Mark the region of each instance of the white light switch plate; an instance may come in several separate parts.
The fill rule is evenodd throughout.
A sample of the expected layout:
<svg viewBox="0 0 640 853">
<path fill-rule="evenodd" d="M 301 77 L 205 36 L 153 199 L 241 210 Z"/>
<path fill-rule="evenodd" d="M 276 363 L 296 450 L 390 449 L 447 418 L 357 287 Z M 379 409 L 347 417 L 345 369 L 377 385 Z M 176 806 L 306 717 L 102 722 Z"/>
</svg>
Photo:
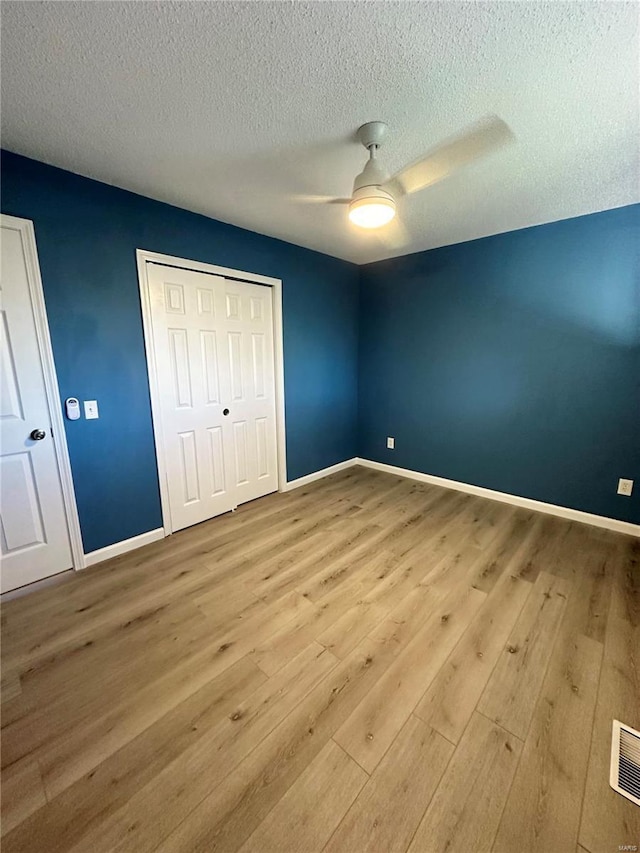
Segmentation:
<svg viewBox="0 0 640 853">
<path fill-rule="evenodd" d="M 84 401 L 84 411 L 86 419 L 95 419 L 99 418 L 98 406 L 97 401 L 93 400 L 88 401 Z"/>
<path fill-rule="evenodd" d="M 395 438 L 393 437 L 387 437 L 387 448 L 390 449 L 395 449 Z"/>
<path fill-rule="evenodd" d="M 619 478 L 617 493 L 621 495 L 631 496 L 633 487 L 633 480 Z"/>
</svg>

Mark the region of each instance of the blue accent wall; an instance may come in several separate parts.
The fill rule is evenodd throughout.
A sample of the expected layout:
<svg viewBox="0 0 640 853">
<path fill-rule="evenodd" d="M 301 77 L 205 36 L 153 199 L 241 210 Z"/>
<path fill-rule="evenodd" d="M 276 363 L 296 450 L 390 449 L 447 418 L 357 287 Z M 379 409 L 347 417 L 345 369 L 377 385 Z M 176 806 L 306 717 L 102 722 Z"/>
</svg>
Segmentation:
<svg viewBox="0 0 640 853">
<path fill-rule="evenodd" d="M 2 212 L 34 221 L 61 398 L 98 399 L 100 420 L 65 422 L 85 550 L 91 551 L 161 526 L 161 518 L 137 277 L 135 251 L 137 247 L 283 279 L 284 341 L 288 476 L 291 480 L 357 455 L 390 464 L 627 521 L 640 521 L 640 204 L 411 255 L 361 267 L 81 177 L 5 151 L 2 158 Z M 615 495 L 620 476 L 637 481 L 631 499 Z M 396 450 L 386 450 L 386 435 L 395 436 Z"/>
<path fill-rule="evenodd" d="M 141 248 L 282 279 L 288 479 L 292 479 L 356 456 L 358 301 L 359 271 L 355 265 L 170 206 L 7 152 L 2 152 L 2 213 L 34 220 L 44 290 L 61 398 L 98 399 L 100 420 L 65 422 L 85 553 L 162 526 L 140 306 L 135 251 Z"/>
<path fill-rule="evenodd" d="M 359 387 L 359 455 L 373 460 L 626 521 L 640 522 L 640 204 L 384 261 L 361 268 Z M 618 477 L 636 479 L 632 498 L 616 495 Z M 386 436 L 395 436 L 396 450 L 386 450 Z"/>
</svg>

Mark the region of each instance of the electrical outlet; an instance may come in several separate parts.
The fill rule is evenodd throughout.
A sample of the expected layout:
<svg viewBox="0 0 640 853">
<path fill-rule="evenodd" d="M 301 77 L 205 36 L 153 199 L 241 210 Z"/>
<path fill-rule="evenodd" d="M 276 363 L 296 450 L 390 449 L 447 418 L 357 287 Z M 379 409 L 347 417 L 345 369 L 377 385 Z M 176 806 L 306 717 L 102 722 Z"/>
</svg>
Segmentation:
<svg viewBox="0 0 640 853">
<path fill-rule="evenodd" d="M 99 419 L 98 405 L 96 400 L 92 400 L 90 401 L 84 401 L 84 407 L 85 419 Z"/>
<path fill-rule="evenodd" d="M 387 437 L 387 448 L 390 449 L 395 449 L 395 438 L 393 437 Z"/>
<path fill-rule="evenodd" d="M 627 496 L 631 496 L 633 487 L 633 480 L 619 478 L 617 493 L 621 495 Z"/>
</svg>

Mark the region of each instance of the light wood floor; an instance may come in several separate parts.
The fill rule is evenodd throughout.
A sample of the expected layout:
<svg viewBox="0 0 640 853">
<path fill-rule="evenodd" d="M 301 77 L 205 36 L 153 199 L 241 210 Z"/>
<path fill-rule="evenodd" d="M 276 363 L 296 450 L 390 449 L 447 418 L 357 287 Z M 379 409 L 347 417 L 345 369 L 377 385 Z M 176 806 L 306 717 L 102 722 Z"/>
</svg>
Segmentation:
<svg viewBox="0 0 640 853">
<path fill-rule="evenodd" d="M 636 539 L 364 469 L 351 469 L 296 491 L 274 495 L 3 606 L 2 730 L 2 851 L 72 851 L 308 853 L 476 851 L 612 853 L 622 845 L 640 844 L 640 810 L 607 786 L 612 718 L 640 727 L 640 579 Z"/>
</svg>

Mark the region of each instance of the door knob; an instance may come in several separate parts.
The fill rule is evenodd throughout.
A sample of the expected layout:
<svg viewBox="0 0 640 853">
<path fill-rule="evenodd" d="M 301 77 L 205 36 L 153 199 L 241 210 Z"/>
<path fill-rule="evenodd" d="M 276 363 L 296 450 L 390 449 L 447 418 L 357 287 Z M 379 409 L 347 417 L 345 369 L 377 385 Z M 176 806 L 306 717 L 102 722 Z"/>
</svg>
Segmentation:
<svg viewBox="0 0 640 853">
<path fill-rule="evenodd" d="M 46 436 L 46 432 L 41 429 L 34 429 L 30 434 L 30 438 L 35 441 L 43 440 Z"/>
<path fill-rule="evenodd" d="M 226 416 L 230 415 L 229 414 L 229 409 L 227 408 L 226 407 L 223 411 L 223 415 Z"/>
</svg>

